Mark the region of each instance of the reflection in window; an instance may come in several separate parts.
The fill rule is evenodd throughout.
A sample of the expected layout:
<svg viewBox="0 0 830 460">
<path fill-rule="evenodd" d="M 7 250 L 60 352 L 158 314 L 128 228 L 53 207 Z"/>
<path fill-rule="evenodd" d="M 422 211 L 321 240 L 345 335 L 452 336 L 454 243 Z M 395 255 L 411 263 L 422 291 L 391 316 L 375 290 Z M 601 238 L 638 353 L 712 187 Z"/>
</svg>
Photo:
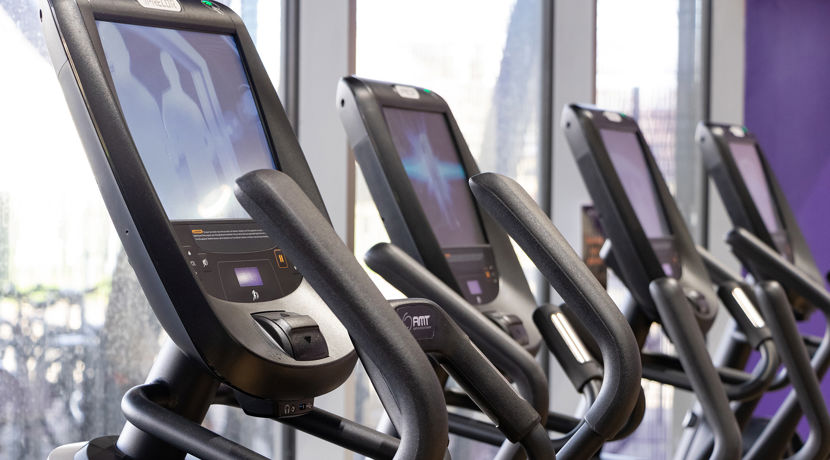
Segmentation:
<svg viewBox="0 0 830 460">
<path fill-rule="evenodd" d="M 693 136 L 696 124 L 702 117 L 702 98 L 700 74 L 701 0 L 634 0 L 623 2 L 612 0 L 598 0 L 596 20 L 596 104 L 601 107 L 624 112 L 636 119 L 677 202 L 693 233 L 699 236 L 702 188 L 702 167 L 697 156 Z M 634 435 L 621 441 L 609 443 L 605 451 L 646 458 L 670 458 L 674 441 L 674 388 L 644 380 L 647 412 L 644 421 Z M 646 349 L 654 352 L 673 353 L 673 347 L 658 328 L 653 328 L 646 342 Z M 617 277 L 609 276 L 609 292 L 616 301 L 625 297 L 625 287 Z"/>
<path fill-rule="evenodd" d="M 483 3 L 473 0 L 446 1 L 394 2 L 379 0 L 359 0 L 357 4 L 356 73 L 362 77 L 414 85 L 434 90 L 447 101 L 471 151 L 482 171 L 496 171 L 516 179 L 535 197 L 538 190 L 538 148 L 541 95 L 541 0 L 505 0 Z M 355 254 L 360 258 L 373 245 L 388 238 L 364 180 L 357 167 L 355 207 Z M 358 384 L 357 416 L 362 423 L 374 424 L 381 412 L 379 406 L 370 404 L 372 388 Z M 535 282 L 538 277 L 522 252 L 517 250 L 530 281 Z M 470 449 L 463 453 L 455 449 L 452 456 L 460 458 L 479 458 L 485 454 Z M 401 296 L 372 272 L 375 280 L 390 297 Z"/>
<path fill-rule="evenodd" d="M 4 45 L 4 61 L 14 63 L 14 69 L 0 74 L 0 99 L 8 110 L 0 111 L 0 389 L 0 458 L 44 459 L 55 446 L 119 432 L 124 422 L 120 409 L 121 396 L 128 388 L 143 382 L 164 336 L 133 274 L 102 201 L 47 54 L 41 31 L 36 0 L 0 0 L 0 39 Z M 237 0 L 231 4 L 245 18 L 276 86 L 280 67 L 280 2 L 273 1 Z M 266 420 L 255 420 L 229 408 L 211 409 L 206 425 L 269 456 L 278 453 L 279 425 Z"/>
</svg>

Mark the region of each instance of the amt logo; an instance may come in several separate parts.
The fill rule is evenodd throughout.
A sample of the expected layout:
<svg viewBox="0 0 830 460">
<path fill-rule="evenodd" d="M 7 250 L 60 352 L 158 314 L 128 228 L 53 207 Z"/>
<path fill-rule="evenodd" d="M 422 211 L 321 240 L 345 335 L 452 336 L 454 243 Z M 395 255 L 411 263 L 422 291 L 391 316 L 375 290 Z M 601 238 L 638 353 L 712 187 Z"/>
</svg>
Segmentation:
<svg viewBox="0 0 830 460">
<path fill-rule="evenodd" d="M 402 320 L 409 330 L 413 330 L 413 328 L 423 328 L 430 327 L 430 323 L 431 315 L 419 315 L 413 316 L 408 313 L 405 313 Z"/>
</svg>

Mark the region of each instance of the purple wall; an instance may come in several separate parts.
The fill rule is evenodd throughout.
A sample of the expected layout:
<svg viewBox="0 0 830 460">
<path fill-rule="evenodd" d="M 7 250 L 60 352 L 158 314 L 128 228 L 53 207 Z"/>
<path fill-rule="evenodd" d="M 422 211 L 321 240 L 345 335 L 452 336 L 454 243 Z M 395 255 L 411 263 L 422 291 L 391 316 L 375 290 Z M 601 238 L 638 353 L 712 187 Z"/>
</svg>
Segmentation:
<svg viewBox="0 0 830 460">
<path fill-rule="evenodd" d="M 830 2 L 823 0 L 746 0 L 746 87 L 745 124 L 758 137 L 796 216 L 823 275 L 830 270 L 830 25 Z M 785 391 L 764 397 L 759 413 L 771 414 L 783 400 Z M 823 335 L 824 321 L 818 313 L 801 329 L 805 332 Z M 826 398 L 830 402 L 830 376 L 821 384 Z M 803 420 L 799 431 L 806 432 Z"/>
</svg>

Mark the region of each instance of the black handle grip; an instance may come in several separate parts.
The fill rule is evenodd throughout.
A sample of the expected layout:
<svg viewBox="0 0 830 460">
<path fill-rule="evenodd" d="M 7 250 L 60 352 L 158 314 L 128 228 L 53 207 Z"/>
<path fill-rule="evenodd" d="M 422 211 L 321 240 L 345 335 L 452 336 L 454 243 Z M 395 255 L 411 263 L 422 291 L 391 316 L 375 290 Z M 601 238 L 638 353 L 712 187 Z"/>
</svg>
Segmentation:
<svg viewBox="0 0 830 460">
<path fill-rule="evenodd" d="M 761 359 L 753 370 L 751 378 L 736 384 L 727 384 L 726 388 L 729 399 L 735 401 L 747 401 L 759 397 L 768 390 L 776 377 L 776 372 L 780 362 L 780 358 L 774 345 L 772 336 L 761 314 L 756 308 L 757 300 L 749 286 L 740 279 L 739 275 L 721 263 L 704 248 L 697 246 L 697 250 L 713 282 L 718 286 L 717 291 L 719 298 L 746 338 L 748 344 L 761 353 Z"/>
<path fill-rule="evenodd" d="M 811 360 L 812 369 L 820 380 L 824 377 L 830 365 L 830 296 L 823 286 L 785 259 L 747 230 L 738 227 L 728 232 L 726 240 L 736 257 L 750 269 L 755 277 L 761 280 L 777 281 L 788 288 L 796 291 L 822 312 L 826 324 L 824 334 Z M 786 447 L 785 442 L 795 432 L 795 428 L 803 412 L 796 393 L 792 390 L 779 409 L 765 428 L 756 445 L 759 452 L 776 452 Z"/>
<path fill-rule="evenodd" d="M 585 384 L 592 380 L 602 380 L 602 367 L 593 356 L 582 341 L 580 336 L 576 332 L 568 319 L 557 305 L 547 304 L 538 307 L 534 312 L 533 319 L 550 351 L 551 351 L 576 390 L 581 392 Z"/>
<path fill-rule="evenodd" d="M 448 443 L 448 423 L 443 391 L 427 358 L 350 251 L 335 233 L 330 223 L 290 177 L 276 170 L 256 170 L 237 179 L 236 195 L 241 204 L 298 267 L 306 279 L 348 330 L 366 370 L 401 438 L 401 442 L 395 458 L 439 459 L 444 457 Z"/>
<path fill-rule="evenodd" d="M 826 459 L 830 453 L 830 416 L 820 388 L 820 382 L 811 365 L 810 358 L 797 327 L 796 321 L 784 290 L 776 281 L 765 281 L 758 284 L 755 290 L 759 306 L 779 344 L 779 352 L 789 372 L 790 378 L 798 404 L 805 413 L 810 427 L 809 438 L 792 458 L 807 459 Z M 775 430 L 779 422 L 771 422 L 772 430 L 765 429 L 746 456 L 747 459 L 777 458 L 783 454 L 783 450 L 777 440 L 782 434 Z"/>
<path fill-rule="evenodd" d="M 544 424 L 548 413 L 549 395 L 547 379 L 541 368 L 531 355 L 496 325 L 487 319 L 463 298 L 433 274 L 399 248 L 389 243 L 378 243 L 366 252 L 365 259 L 367 265 L 407 296 L 427 298 L 438 304 L 450 316 L 492 363 L 515 383 L 519 392 L 539 413 Z"/>
<path fill-rule="evenodd" d="M 729 309 L 729 302 L 735 302 L 734 294 L 731 299 L 724 297 L 730 294 L 729 289 L 733 290 L 738 286 L 749 298 L 754 299 L 751 304 L 758 305 L 751 287 L 744 281 L 741 275 L 725 265 L 703 247 L 697 245 L 697 251 L 703 260 L 711 279 L 718 287 L 718 295 Z M 764 331 L 750 327 L 752 322 L 747 315 L 737 316 L 733 315 L 738 323 L 748 342 L 753 348 L 757 348 L 758 344 L 763 340 L 764 336 L 771 336 L 768 328 L 764 327 Z M 786 367 L 777 374 L 765 391 L 774 391 L 780 389 L 789 384 Z"/>
<path fill-rule="evenodd" d="M 540 426 L 541 416 L 529 403 L 518 395 L 502 375 L 472 343 L 468 337 L 437 304 L 425 299 L 407 299 L 391 301 L 392 306 L 424 350 L 434 358 L 460 385 L 484 413 L 488 415 L 511 442 L 522 444 L 531 457 L 548 459 L 556 457 L 553 447 L 549 440 L 545 437 L 541 445 L 537 445 L 538 439 L 532 436 L 533 431 Z"/>
<path fill-rule="evenodd" d="M 760 352 L 761 358 L 754 368 L 750 379 L 740 383 L 726 385 L 728 398 L 734 401 L 744 401 L 754 399 L 761 396 L 768 389 L 775 378 L 780 362 L 780 358 L 770 330 L 767 326 L 762 314 L 754 307 L 759 303 L 753 292 L 745 284 L 732 281 L 727 281 L 719 284 L 717 292 L 720 299 L 745 336 L 749 345 Z"/>
<path fill-rule="evenodd" d="M 650 282 L 650 292 L 655 304 L 663 326 L 678 351 L 679 358 L 715 436 L 714 450 L 710 459 L 732 460 L 740 458 L 742 445 L 741 434 L 737 421 L 730 408 L 726 393 L 706 347 L 704 336 L 699 327 L 689 327 L 697 324 L 692 308 L 679 283 L 674 278 L 661 278 Z"/>
<path fill-rule="evenodd" d="M 639 351 L 633 332 L 621 313 L 602 287 L 544 213 L 522 187 L 512 180 L 494 173 L 484 173 L 472 177 L 469 182 L 473 193 L 484 210 L 494 218 L 523 249 L 586 328 L 590 330 L 600 349 L 604 369 L 604 379 L 599 395 L 584 417 L 586 421 L 559 452 L 560 458 L 575 458 L 595 453 L 604 441 L 613 437 L 625 426 L 637 403 L 642 372 Z"/>
<path fill-rule="evenodd" d="M 557 307 L 569 321 L 578 338 L 582 339 L 582 343 L 594 361 L 583 366 L 576 366 L 562 362 L 570 359 L 566 356 L 561 358 L 557 356 L 558 361 L 577 389 L 583 387 L 578 383 L 589 378 L 594 380 L 588 380 L 591 384 L 584 388 L 589 389 L 595 383 L 600 382 L 592 396 L 587 395 L 586 402 L 589 406 L 593 403 L 601 387 L 602 373 L 602 365 L 595 359 L 602 354 L 591 334 L 568 307 L 566 303 Z M 645 395 L 641 385 L 636 406 L 625 426 L 611 440 L 616 440 L 626 438 L 640 426 L 645 414 Z M 550 313 L 546 306 L 540 306 L 534 313 L 534 321 L 537 325 L 549 348 L 552 352 L 555 347 L 561 347 L 561 345 L 551 344 L 550 329 L 553 325 L 551 321 L 543 324 L 546 317 L 546 313 Z M 646 370 L 645 363 L 643 363 L 643 376 L 645 377 Z M 560 438 L 563 444 L 567 439 Z M 549 331 L 541 331 L 543 327 Z"/>
</svg>

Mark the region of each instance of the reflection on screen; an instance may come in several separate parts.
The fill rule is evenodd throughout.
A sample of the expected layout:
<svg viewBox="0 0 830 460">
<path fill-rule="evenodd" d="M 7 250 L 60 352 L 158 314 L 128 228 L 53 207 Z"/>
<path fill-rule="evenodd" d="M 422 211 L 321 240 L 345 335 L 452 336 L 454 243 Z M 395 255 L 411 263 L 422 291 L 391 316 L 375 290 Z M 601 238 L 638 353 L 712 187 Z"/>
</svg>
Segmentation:
<svg viewBox="0 0 830 460">
<path fill-rule="evenodd" d="M 439 244 L 444 248 L 469 246 L 486 244 L 477 211 L 468 185 L 466 172 L 462 165 L 445 116 L 441 113 L 419 111 L 386 107 L 383 112 L 400 158 Z"/>
<path fill-rule="evenodd" d="M 768 232 L 773 233 L 778 232 L 781 228 L 764 170 L 754 143 L 736 142 L 731 142 L 730 147 L 733 157 L 754 202 L 767 228 Z"/>
<path fill-rule="evenodd" d="M 132 137 L 162 205 L 170 220 L 233 219 L 249 219 L 248 215 L 233 196 L 234 179 L 249 171 L 275 167 L 248 81 L 234 40 L 232 36 L 98 21 L 97 25 L 118 98 Z"/>
<path fill-rule="evenodd" d="M 635 132 L 601 129 L 600 133 L 611 160 L 631 204 L 648 238 L 657 238 L 670 236 L 661 204 L 658 202 L 655 185 L 645 160 L 645 156 Z"/>
</svg>

